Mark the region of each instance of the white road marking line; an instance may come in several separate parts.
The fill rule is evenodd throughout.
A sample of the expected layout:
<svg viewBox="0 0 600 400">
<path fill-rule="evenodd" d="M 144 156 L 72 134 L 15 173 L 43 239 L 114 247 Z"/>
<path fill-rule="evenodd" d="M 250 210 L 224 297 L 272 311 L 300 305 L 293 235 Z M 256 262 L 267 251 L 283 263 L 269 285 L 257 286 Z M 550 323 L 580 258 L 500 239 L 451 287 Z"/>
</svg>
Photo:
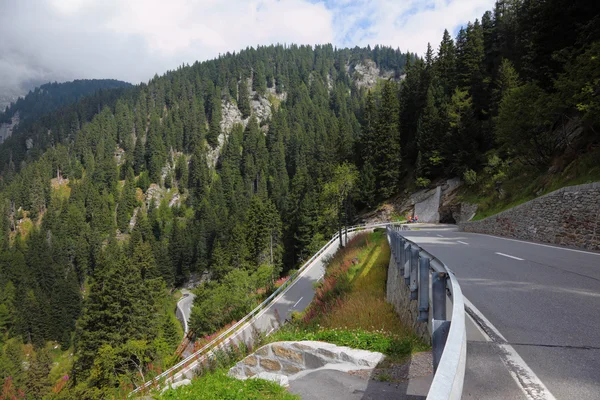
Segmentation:
<svg viewBox="0 0 600 400">
<path fill-rule="evenodd" d="M 524 259 L 510 255 L 498 252 L 495 252 L 495 254 L 510 258 L 515 259 L 520 261 L 524 261 Z"/>
<path fill-rule="evenodd" d="M 465 305 L 477 318 L 476 325 L 483 324 L 483 330 L 490 330 L 496 337 L 491 340 L 497 344 L 500 351 L 499 356 L 507 368 L 511 376 L 529 400 L 556 400 L 550 391 L 516 351 L 513 346 L 507 343 L 506 339 L 490 321 L 465 297 L 463 297 Z"/>
<path fill-rule="evenodd" d="M 498 329 L 470 302 L 467 298 L 463 296 L 465 306 L 472 310 L 476 315 L 478 319 L 480 319 L 483 324 L 487 327 L 497 336 L 505 342 L 507 342 L 506 338 L 502 335 Z"/>
<path fill-rule="evenodd" d="M 497 236 L 485 234 L 473 234 L 476 235 L 486 236 L 490 237 L 505 240 L 517 242 L 521 243 L 545 247 L 553 248 L 553 249 L 569 251 L 582 253 L 591 255 L 600 256 L 600 253 L 587 251 L 556 246 L 544 244 L 525 241 Z"/>
<path fill-rule="evenodd" d="M 444 236 L 438 234 L 435 236 L 442 237 Z"/>
<path fill-rule="evenodd" d="M 466 245 L 468 245 L 468 243 L 461 241 L 456 241 L 459 243 Z"/>
<path fill-rule="evenodd" d="M 295 308 L 298 304 L 303 298 L 302 296 L 293 306 L 292 308 Z"/>
</svg>

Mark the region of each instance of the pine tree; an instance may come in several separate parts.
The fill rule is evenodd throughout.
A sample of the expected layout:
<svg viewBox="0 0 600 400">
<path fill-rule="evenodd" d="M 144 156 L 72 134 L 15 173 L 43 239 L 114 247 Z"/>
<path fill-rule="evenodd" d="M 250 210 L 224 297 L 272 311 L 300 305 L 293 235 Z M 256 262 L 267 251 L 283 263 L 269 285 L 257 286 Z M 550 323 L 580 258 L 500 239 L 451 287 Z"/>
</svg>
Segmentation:
<svg viewBox="0 0 600 400">
<path fill-rule="evenodd" d="M 211 111 L 210 118 L 210 124 L 209 131 L 206 138 L 209 144 L 215 148 L 218 144 L 218 138 L 221 133 L 221 129 L 220 125 L 221 121 L 221 89 L 217 86 L 215 90 L 215 93 L 211 99 L 210 107 Z"/>
<path fill-rule="evenodd" d="M 145 155 L 145 151 L 141 135 L 137 137 L 135 146 L 133 159 L 134 171 L 136 175 L 138 175 L 145 170 L 146 166 Z"/>
<path fill-rule="evenodd" d="M 242 79 L 239 84 L 239 92 L 238 107 L 242 115 L 243 120 L 244 119 L 250 116 L 251 112 L 250 101 L 250 97 L 248 89 L 248 83 L 246 78 L 242 77 Z"/>
<path fill-rule="evenodd" d="M 49 380 L 49 376 L 52 365 L 52 360 L 48 351 L 46 348 L 41 348 L 34 355 L 27 373 L 27 378 L 28 382 L 27 389 L 27 394 L 33 398 L 40 399 L 42 398 L 50 392 L 51 384 Z"/>
<path fill-rule="evenodd" d="M 437 73 L 444 88 L 444 93 L 449 96 L 453 93 L 456 83 L 456 51 L 454 42 L 447 30 L 444 31 L 443 37 L 439 47 L 435 66 Z"/>
<path fill-rule="evenodd" d="M 434 88 L 430 85 L 427 94 L 427 102 L 419 121 L 417 137 L 417 143 L 419 154 L 419 161 L 416 173 L 417 178 L 431 178 L 435 173 L 441 167 L 444 160 L 442 145 L 444 141 L 444 128 L 434 97 Z"/>
<path fill-rule="evenodd" d="M 376 205 L 375 204 L 377 193 L 377 189 L 375 171 L 370 162 L 365 163 L 360 171 L 359 182 L 360 197 L 360 201 L 368 207 L 371 208 Z"/>
<path fill-rule="evenodd" d="M 259 61 L 255 70 L 253 74 L 252 89 L 260 95 L 265 95 L 267 85 L 266 82 L 265 68 L 263 62 Z"/>
<path fill-rule="evenodd" d="M 150 127 L 146 144 L 146 160 L 150 179 L 154 182 L 162 182 L 162 169 L 165 165 L 167 158 L 167 152 L 161 132 L 161 127 L 159 118 L 156 113 L 152 113 L 150 120 Z"/>
<path fill-rule="evenodd" d="M 388 198 L 397 191 L 402 172 L 400 138 L 399 111 L 398 94 L 396 84 L 390 80 L 385 83 L 382 93 L 381 104 L 379 109 L 377 121 L 376 132 L 377 144 L 375 153 L 378 188 L 378 193 L 381 198 Z"/>
<path fill-rule="evenodd" d="M 138 202 L 136 196 L 135 179 L 133 170 L 129 167 L 124 186 L 122 190 L 117 209 L 117 227 L 123 232 L 127 231 L 135 206 L 136 208 Z"/>
</svg>

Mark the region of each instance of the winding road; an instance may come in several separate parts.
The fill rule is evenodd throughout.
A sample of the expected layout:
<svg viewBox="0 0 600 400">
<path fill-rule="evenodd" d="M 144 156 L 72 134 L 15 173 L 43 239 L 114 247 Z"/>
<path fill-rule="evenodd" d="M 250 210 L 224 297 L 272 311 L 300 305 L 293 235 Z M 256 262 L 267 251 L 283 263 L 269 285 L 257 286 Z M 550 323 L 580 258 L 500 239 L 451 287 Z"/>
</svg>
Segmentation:
<svg viewBox="0 0 600 400">
<path fill-rule="evenodd" d="M 323 277 L 328 258 L 334 255 L 339 247 L 339 241 L 335 240 L 326 250 L 311 262 L 302 272 L 297 279 L 252 319 L 226 340 L 227 344 L 244 342 L 250 344 L 259 332 L 269 335 L 295 311 L 302 311 L 309 305 L 314 296 L 315 288 L 314 284 Z M 173 376 L 173 381 L 176 382 L 184 378 L 192 378 L 199 361 L 203 360 L 206 356 L 202 356 L 199 360 L 192 362 Z M 349 232 L 348 241 L 353 236 L 355 232 Z"/>
<path fill-rule="evenodd" d="M 466 310 L 470 317 L 468 324 L 467 368 L 462 399 L 600 399 L 600 253 L 591 252 L 491 236 L 457 231 L 455 227 L 440 227 L 403 232 L 404 236 L 417 243 L 444 262 L 456 274 L 466 299 Z"/>
</svg>

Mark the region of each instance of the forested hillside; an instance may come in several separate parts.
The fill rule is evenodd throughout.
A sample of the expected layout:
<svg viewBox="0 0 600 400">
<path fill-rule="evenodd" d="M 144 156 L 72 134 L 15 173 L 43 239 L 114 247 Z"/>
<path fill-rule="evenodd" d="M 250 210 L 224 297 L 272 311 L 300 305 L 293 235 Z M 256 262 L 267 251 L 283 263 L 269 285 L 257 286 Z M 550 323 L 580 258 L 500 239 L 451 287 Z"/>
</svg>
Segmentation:
<svg viewBox="0 0 600 400">
<path fill-rule="evenodd" d="M 53 111 L 62 106 L 75 102 L 85 96 L 92 94 L 101 89 L 111 89 L 132 86 L 128 83 L 111 79 L 84 79 L 61 83 L 47 83 L 35 88 L 26 95 L 18 99 L 13 103 L 6 107 L 0 115 L 0 123 L 7 122 L 18 112 L 21 120 L 29 119 L 34 120 L 45 114 Z"/>
<path fill-rule="evenodd" d="M 351 223 L 358 208 L 371 207 L 404 189 L 400 182 L 411 181 L 423 186 L 441 177 L 458 176 L 474 180 L 495 159 L 503 175 L 515 174 L 526 164 L 547 170 L 556 158 L 594 150 L 598 147 L 600 72 L 600 16 L 593 1 L 504 1 L 452 37 L 446 31 L 437 49 L 430 47 L 423 58 L 386 47 L 337 49 L 332 46 L 273 46 L 254 48 L 176 69 L 139 86 L 99 92 L 57 112 L 22 123 L 0 150 L 2 233 L 0 245 L 0 375 L 16 395 L 20 389 L 27 397 L 102 398 L 125 392 L 170 364 L 179 339 L 172 312 L 169 291 L 200 275 L 207 281 L 199 287 L 190 325 L 200 335 L 209 334 L 245 314 L 281 273 L 294 268 L 344 223 Z M 54 368 L 50 355 L 56 345 L 74 357 Z M 375 84 L 364 74 L 376 74 Z M 559 129 L 568 119 L 570 130 Z"/>
</svg>

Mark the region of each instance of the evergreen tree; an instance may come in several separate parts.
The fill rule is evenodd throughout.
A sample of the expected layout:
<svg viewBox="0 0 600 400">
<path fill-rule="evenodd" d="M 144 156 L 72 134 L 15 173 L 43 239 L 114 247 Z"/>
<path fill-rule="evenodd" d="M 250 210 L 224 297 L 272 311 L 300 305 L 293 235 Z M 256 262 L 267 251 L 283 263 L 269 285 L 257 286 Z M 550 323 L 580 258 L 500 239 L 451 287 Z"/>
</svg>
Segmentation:
<svg viewBox="0 0 600 400">
<path fill-rule="evenodd" d="M 265 68 L 263 62 L 259 61 L 256 68 L 253 72 L 252 89 L 260 95 L 264 95 L 266 91 L 267 85 L 266 81 Z"/>
<path fill-rule="evenodd" d="M 427 94 L 427 102 L 419 121 L 417 136 L 417 144 L 419 153 L 416 174 L 417 178 L 430 178 L 434 176 L 436 171 L 440 169 L 444 160 L 444 149 L 441 147 L 444 142 L 444 125 L 434 99 L 434 88 L 430 85 Z"/>
<path fill-rule="evenodd" d="M 248 89 L 248 82 L 243 76 L 239 86 L 239 92 L 238 107 L 242 115 L 243 120 L 244 119 L 250 116 L 251 112 L 250 101 L 250 97 Z"/>
<path fill-rule="evenodd" d="M 117 209 L 117 226 L 123 233 L 128 229 L 129 223 L 133 214 L 134 209 L 137 205 L 135 179 L 133 170 L 129 167 L 124 186 L 122 190 Z"/>
<path fill-rule="evenodd" d="M 212 96 L 210 106 L 211 113 L 210 116 L 210 125 L 208 133 L 206 138 L 208 142 L 211 146 L 216 147 L 218 143 L 218 138 L 221 133 L 221 129 L 220 125 L 222 116 L 221 113 L 221 89 L 217 86 L 215 90 L 215 94 Z"/>
<path fill-rule="evenodd" d="M 375 154 L 376 164 L 376 173 L 378 185 L 378 193 L 381 198 L 388 198 L 397 191 L 402 171 L 400 140 L 399 109 L 398 94 L 396 85 L 393 81 L 389 80 L 384 85 L 382 92 L 381 105 L 379 109 L 376 128 L 376 134 L 377 142 Z"/>
<path fill-rule="evenodd" d="M 41 347 L 34 355 L 27 372 L 27 378 L 28 382 L 27 389 L 27 394 L 33 398 L 40 399 L 42 398 L 50 392 L 51 384 L 49 380 L 49 376 L 53 362 L 47 349 Z"/>
</svg>

